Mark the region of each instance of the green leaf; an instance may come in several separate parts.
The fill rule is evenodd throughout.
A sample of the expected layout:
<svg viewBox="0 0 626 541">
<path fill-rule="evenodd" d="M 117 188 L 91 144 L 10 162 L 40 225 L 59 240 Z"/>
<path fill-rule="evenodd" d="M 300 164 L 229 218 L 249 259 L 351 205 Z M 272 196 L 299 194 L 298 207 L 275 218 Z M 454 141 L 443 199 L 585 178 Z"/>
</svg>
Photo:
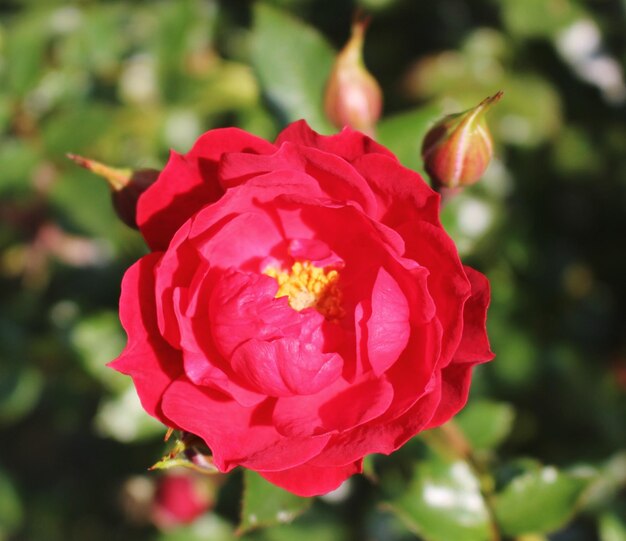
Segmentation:
<svg viewBox="0 0 626 541">
<path fill-rule="evenodd" d="M 600 541 L 626 541 L 626 522 L 616 514 L 612 513 L 606 513 L 601 516 L 599 523 L 599 531 Z"/>
<path fill-rule="evenodd" d="M 99 406 L 98 411 L 94 419 L 94 423 L 96 430 L 99 434 L 125 443 L 152 439 L 165 433 L 165 427 L 155 419 L 147 414 L 142 407 L 134 387 L 131 386 L 123 393 L 108 399 L 103 400 Z"/>
<path fill-rule="evenodd" d="M 467 464 L 462 461 L 448 462 L 435 457 L 418 464 L 414 477 L 407 492 L 389 504 L 390 510 L 398 515 L 412 532 L 429 541 L 486 541 L 490 539 L 489 513 L 479 488 L 479 482 Z"/>
<path fill-rule="evenodd" d="M 255 472 L 245 469 L 244 476 L 244 491 L 241 518 L 238 533 L 244 533 L 257 528 L 277 525 L 290 522 L 310 507 L 313 500 L 309 498 L 302 498 L 294 495 L 268 482 Z"/>
<path fill-rule="evenodd" d="M 204 515 L 196 520 L 188 526 L 176 528 L 169 532 L 165 532 L 159 535 L 158 541 L 237 541 L 238 537 L 235 534 L 231 525 L 225 520 L 221 518 L 215 513 L 210 513 Z"/>
<path fill-rule="evenodd" d="M 495 448 L 504 441 L 511 431 L 514 419 L 514 409 L 508 404 L 483 400 L 471 402 L 456 418 L 456 422 L 463 432 L 474 450 L 486 450 Z"/>
<path fill-rule="evenodd" d="M 334 130 L 323 113 L 323 98 L 325 85 L 335 54 L 332 48 L 318 32 L 301 21 L 276 9 L 261 3 L 256 3 L 254 9 L 254 25 L 252 39 L 252 63 L 259 77 L 263 89 L 272 105 L 277 108 L 286 123 L 304 118 L 314 129 L 328 134 Z"/>
<path fill-rule="evenodd" d="M 130 383 L 129 379 L 121 375 L 117 372 L 106 366 L 106 364 L 116 358 L 124 347 L 126 339 L 120 325 L 117 313 L 104 311 L 80 320 L 72 330 L 70 334 L 70 342 L 77 353 L 85 370 L 93 377 L 112 391 L 120 391 L 129 387 Z"/>
<path fill-rule="evenodd" d="M 439 106 L 430 105 L 385 118 L 377 126 L 377 140 L 393 152 L 404 166 L 421 173 L 423 169 L 423 163 L 421 155 L 422 142 L 429 128 L 441 115 L 441 110 Z"/>
<path fill-rule="evenodd" d="M 0 468 L 0 539 L 18 528 L 23 518 L 23 513 L 22 506 L 17 493 L 15 489 L 3 470 Z"/>
<path fill-rule="evenodd" d="M 504 533 L 514 536 L 526 533 L 542 533 L 554 531 L 564 525 L 573 515 L 582 493 L 589 484 L 590 479 L 576 476 L 559 471 L 555 468 L 548 466 L 536 471 L 529 471 L 516 477 L 495 497 L 494 504 L 496 517 Z"/>
</svg>

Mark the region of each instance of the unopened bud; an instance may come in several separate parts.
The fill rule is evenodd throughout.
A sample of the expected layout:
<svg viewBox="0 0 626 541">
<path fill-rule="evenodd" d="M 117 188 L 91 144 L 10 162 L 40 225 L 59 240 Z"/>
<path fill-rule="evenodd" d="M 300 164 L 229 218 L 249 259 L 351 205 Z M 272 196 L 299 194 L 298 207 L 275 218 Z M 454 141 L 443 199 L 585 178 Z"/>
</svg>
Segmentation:
<svg viewBox="0 0 626 541">
<path fill-rule="evenodd" d="M 326 114 L 333 124 L 340 128 L 346 125 L 370 135 L 374 134 L 376 123 L 381 114 L 382 106 L 382 93 L 379 85 L 376 80 L 367 70 L 364 64 L 362 55 L 365 31 L 369 20 L 356 20 L 353 24 L 351 38 L 337 56 L 326 87 L 324 104 Z"/>
<path fill-rule="evenodd" d="M 493 151 L 492 138 L 485 119 L 485 114 L 490 106 L 500 100 L 504 92 L 500 92 L 482 101 L 478 106 L 463 112 L 446 116 L 438 122 L 428 131 L 422 146 L 422 154 L 425 168 L 436 187 L 457 188 L 471 185 L 479 180 L 487 168 L 492 157 Z"/>
<path fill-rule="evenodd" d="M 185 524 L 189 524 L 213 506 L 215 487 L 204 478 L 200 478 L 185 472 L 167 473 L 158 479 L 152 510 L 152 518 L 154 523 L 163 530 L 168 530 Z"/>
<path fill-rule="evenodd" d="M 67 154 L 67 157 L 77 164 L 102 177 L 106 180 L 111 190 L 113 206 L 119 218 L 127 225 L 132 228 L 137 228 L 136 217 L 137 202 L 140 196 L 159 177 L 160 171 L 153 169 L 144 169 L 134 170 L 127 168 L 114 168 L 93 160 L 74 154 Z"/>
</svg>

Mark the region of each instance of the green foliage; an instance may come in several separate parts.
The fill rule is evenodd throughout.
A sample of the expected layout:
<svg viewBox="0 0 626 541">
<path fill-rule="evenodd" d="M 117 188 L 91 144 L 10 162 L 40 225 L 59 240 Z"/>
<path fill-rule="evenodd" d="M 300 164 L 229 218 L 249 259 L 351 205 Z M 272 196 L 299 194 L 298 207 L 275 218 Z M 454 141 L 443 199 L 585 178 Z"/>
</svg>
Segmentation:
<svg viewBox="0 0 626 541">
<path fill-rule="evenodd" d="M 512 536 L 527 533 L 541 533 L 554 531 L 563 525 L 574 513 L 584 489 L 589 485 L 590 479 L 573 475 L 559 471 L 553 467 L 544 467 L 540 469 L 526 472 L 516 477 L 496 496 L 494 504 L 495 512 L 498 522 L 504 533 Z"/>
<path fill-rule="evenodd" d="M 506 439 L 512 430 L 514 418 L 514 409 L 508 404 L 484 400 L 477 400 L 471 402 L 456 418 L 457 423 L 472 447 L 476 451 L 493 449 Z"/>
<path fill-rule="evenodd" d="M 397 499 L 389 504 L 391 510 L 398 514 L 411 530 L 428 541 L 448 541 L 452 539 L 460 541 L 487 541 L 491 540 L 490 531 L 489 512 L 480 490 L 479 481 L 468 465 L 462 461 L 446 461 L 438 457 L 432 457 L 417 464 L 413 475 L 413 479 L 407 491 Z"/>
<path fill-rule="evenodd" d="M 275 106 L 285 122 L 293 121 L 305 118 L 313 128 L 324 133 L 331 133 L 332 129 L 323 113 L 323 92 L 333 59 L 333 50 L 318 32 L 283 12 L 262 3 L 256 3 L 254 10 L 254 25 L 252 41 L 252 62 L 259 75 L 259 79 L 271 104 Z"/>
<path fill-rule="evenodd" d="M 271 484 L 254 472 L 247 469 L 244 473 L 244 491 L 242 501 L 241 518 L 238 533 L 244 533 L 258 528 L 272 526 L 289 522 L 302 513 L 312 504 L 311 498 L 301 498 Z"/>
</svg>

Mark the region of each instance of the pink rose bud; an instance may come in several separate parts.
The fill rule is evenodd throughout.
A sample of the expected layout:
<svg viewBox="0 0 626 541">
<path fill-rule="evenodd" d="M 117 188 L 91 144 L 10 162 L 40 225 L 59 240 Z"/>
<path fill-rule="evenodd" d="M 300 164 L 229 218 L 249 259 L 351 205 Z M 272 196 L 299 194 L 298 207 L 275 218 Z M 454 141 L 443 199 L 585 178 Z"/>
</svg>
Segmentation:
<svg viewBox="0 0 626 541">
<path fill-rule="evenodd" d="M 375 79 L 367 70 L 364 64 L 362 55 L 365 31 L 369 20 L 354 20 L 351 38 L 337 56 L 325 91 L 325 111 L 330 121 L 339 128 L 349 126 L 372 136 L 376 123 L 381 114 L 382 106 L 382 93 L 379 85 Z"/>
<path fill-rule="evenodd" d="M 482 101 L 478 106 L 463 112 L 446 116 L 434 125 L 428 132 L 424 140 L 422 148 L 422 154 L 426 170 L 430 176 L 435 187 L 456 188 L 467 186 L 477 182 L 485 171 L 492 157 L 493 151 L 492 138 L 485 120 L 485 114 L 489 107 L 501 99 L 504 92 L 500 92 Z"/>
<path fill-rule="evenodd" d="M 74 154 L 67 154 L 67 157 L 77 164 L 102 177 L 106 180 L 111 190 L 113 206 L 119 218 L 127 225 L 132 228 L 137 229 L 136 216 L 136 209 L 139 196 L 156 180 L 160 173 L 158 170 L 148 169 L 133 170 L 128 168 L 114 168 L 93 160 Z"/>
<path fill-rule="evenodd" d="M 169 473 L 159 478 L 152 508 L 152 519 L 157 526 L 163 529 L 170 529 L 180 525 L 191 523 L 211 507 L 212 500 L 209 488 L 204 479 L 185 473 Z"/>
</svg>

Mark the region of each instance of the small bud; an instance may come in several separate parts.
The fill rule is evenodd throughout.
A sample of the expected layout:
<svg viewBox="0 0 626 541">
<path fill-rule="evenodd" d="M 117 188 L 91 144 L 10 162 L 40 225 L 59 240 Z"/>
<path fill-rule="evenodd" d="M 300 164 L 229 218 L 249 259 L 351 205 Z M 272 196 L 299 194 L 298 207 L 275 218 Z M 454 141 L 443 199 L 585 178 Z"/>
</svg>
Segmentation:
<svg viewBox="0 0 626 541">
<path fill-rule="evenodd" d="M 501 99 L 504 92 L 500 92 L 482 101 L 478 106 L 460 113 L 446 116 L 438 122 L 428 131 L 422 146 L 422 152 L 425 168 L 432 180 L 435 187 L 444 187 L 450 189 L 458 188 L 470 185 L 478 181 L 485 171 L 492 157 L 493 151 L 492 138 L 485 120 L 485 113 L 490 106 Z"/>
<path fill-rule="evenodd" d="M 204 479 L 184 472 L 168 473 L 158 479 L 152 509 L 152 518 L 154 523 L 163 530 L 168 530 L 184 524 L 189 524 L 212 507 L 214 500 L 214 487 Z"/>
<path fill-rule="evenodd" d="M 127 168 L 114 168 L 93 160 L 77 155 L 68 153 L 67 157 L 77 164 L 106 179 L 111 191 L 113 206 L 119 218 L 129 227 L 137 229 L 136 216 L 136 208 L 139 197 L 150 185 L 154 183 L 160 174 L 159 170 L 147 169 L 134 170 Z"/>
<path fill-rule="evenodd" d="M 351 38 L 337 56 L 326 87 L 324 104 L 326 115 L 338 128 L 342 128 L 346 125 L 370 135 L 373 135 L 377 121 L 381 115 L 382 105 L 382 93 L 380 87 L 374 78 L 367 70 L 364 64 L 362 55 L 365 31 L 369 20 L 355 20 L 352 26 Z"/>
</svg>

